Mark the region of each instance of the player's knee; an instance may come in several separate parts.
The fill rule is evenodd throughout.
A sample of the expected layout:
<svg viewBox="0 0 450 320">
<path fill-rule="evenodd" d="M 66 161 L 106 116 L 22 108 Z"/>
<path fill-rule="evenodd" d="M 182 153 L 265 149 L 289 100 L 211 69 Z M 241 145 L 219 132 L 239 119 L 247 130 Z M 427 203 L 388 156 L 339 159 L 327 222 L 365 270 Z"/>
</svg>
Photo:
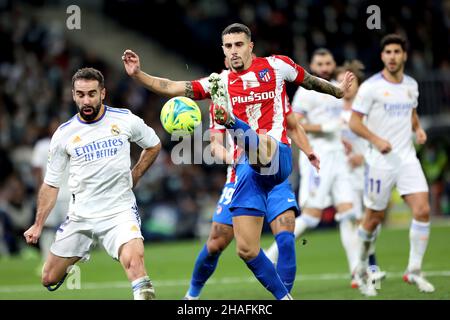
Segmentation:
<svg viewBox="0 0 450 320">
<path fill-rule="evenodd" d="M 427 222 L 429 221 L 430 211 L 430 207 L 428 203 L 424 203 L 419 205 L 414 208 L 413 209 L 413 216 L 415 220 L 423 222 Z"/>
<path fill-rule="evenodd" d="M 41 282 L 43 286 L 47 287 L 55 284 L 58 283 L 61 277 L 57 277 L 56 273 L 44 270 L 41 277 Z"/>
<path fill-rule="evenodd" d="M 208 240 L 207 245 L 208 253 L 212 255 L 217 254 L 223 251 L 227 246 L 226 240 L 225 242 L 224 239 L 211 239 L 213 240 Z"/>
<path fill-rule="evenodd" d="M 238 246 L 237 249 L 237 253 L 239 257 L 245 261 L 246 261 L 250 260 L 254 258 L 258 255 L 259 251 L 258 249 L 250 247 L 251 246 Z"/>
</svg>

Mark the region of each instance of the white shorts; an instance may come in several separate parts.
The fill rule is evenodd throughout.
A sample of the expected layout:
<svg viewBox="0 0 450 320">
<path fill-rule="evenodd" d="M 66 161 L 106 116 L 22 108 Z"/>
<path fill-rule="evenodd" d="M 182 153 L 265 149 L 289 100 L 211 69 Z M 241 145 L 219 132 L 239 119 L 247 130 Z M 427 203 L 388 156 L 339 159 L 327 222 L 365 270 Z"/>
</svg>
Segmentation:
<svg viewBox="0 0 450 320">
<path fill-rule="evenodd" d="M 89 251 L 99 242 L 111 257 L 118 260 L 120 247 L 131 240 L 137 238 L 143 239 L 140 228 L 140 220 L 139 213 L 134 209 L 130 209 L 118 213 L 113 216 L 96 219 L 77 221 L 72 220 L 68 217 L 65 222 L 61 224 L 57 231 L 55 240 L 50 249 L 54 255 L 62 257 L 79 257 L 85 260 L 89 259 Z"/>
<path fill-rule="evenodd" d="M 367 165 L 365 169 L 365 180 L 364 201 L 364 205 L 368 208 L 379 211 L 384 210 L 387 208 L 391 195 L 392 189 L 395 185 L 398 191 L 401 196 L 411 194 L 423 192 L 428 192 L 428 186 L 422 168 L 418 159 L 416 158 L 414 162 L 399 165 L 398 169 L 382 169 Z"/>
<path fill-rule="evenodd" d="M 321 161 L 319 175 L 316 170 L 309 162 L 305 156 L 301 157 L 300 162 L 301 177 L 299 195 L 299 202 L 303 208 L 309 208 L 324 209 L 330 206 L 345 203 L 352 203 L 354 198 L 350 174 L 346 158 L 342 151 L 334 151 L 320 157 Z"/>
<path fill-rule="evenodd" d="M 362 220 L 364 213 L 363 201 L 363 197 L 364 191 L 360 189 L 354 189 L 353 191 L 354 197 L 353 204 L 353 208 L 355 213 L 356 219 L 361 220 Z"/>
</svg>

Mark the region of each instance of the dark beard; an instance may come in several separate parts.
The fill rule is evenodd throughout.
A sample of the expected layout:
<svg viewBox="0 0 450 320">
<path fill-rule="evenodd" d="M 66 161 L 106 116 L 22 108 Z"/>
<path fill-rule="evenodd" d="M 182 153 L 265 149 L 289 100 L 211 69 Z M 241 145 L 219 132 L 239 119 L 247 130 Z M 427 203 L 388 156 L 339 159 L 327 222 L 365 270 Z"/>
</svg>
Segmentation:
<svg viewBox="0 0 450 320">
<path fill-rule="evenodd" d="M 96 106 L 91 107 L 93 110 L 92 114 L 87 115 L 82 112 L 83 108 L 85 108 L 86 107 L 82 107 L 80 110 L 79 108 L 79 114 L 82 119 L 87 122 L 92 121 L 96 118 L 100 111 L 102 103 L 101 102 Z"/>
</svg>

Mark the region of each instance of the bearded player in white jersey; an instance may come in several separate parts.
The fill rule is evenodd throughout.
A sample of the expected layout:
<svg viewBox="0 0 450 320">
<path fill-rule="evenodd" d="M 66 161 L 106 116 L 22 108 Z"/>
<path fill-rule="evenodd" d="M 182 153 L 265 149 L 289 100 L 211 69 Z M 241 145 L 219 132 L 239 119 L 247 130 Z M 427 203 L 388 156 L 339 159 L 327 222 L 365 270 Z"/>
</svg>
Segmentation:
<svg viewBox="0 0 450 320">
<path fill-rule="evenodd" d="M 132 114 L 129 110 L 109 107 L 103 103 L 106 92 L 103 75 L 98 70 L 91 68 L 77 70 L 72 79 L 72 93 L 79 112 L 67 122 L 61 125 L 54 134 L 51 140 L 47 171 L 38 195 L 36 221 L 24 234 L 27 243 L 36 243 L 40 236 L 47 217 L 54 206 L 66 167 L 69 166 L 69 187 L 71 194 L 68 217 L 59 227 L 42 272 L 42 284 L 52 291 L 57 289 L 63 282 L 70 267 L 80 260 L 89 259 L 89 253 L 96 242 L 100 242 L 109 255 L 121 263 L 132 286 L 134 300 L 149 300 L 155 297 L 154 288 L 145 270 L 143 238 L 140 229 L 140 219 L 132 189 L 155 160 L 161 148 L 160 141 L 153 129 L 147 126 L 142 119 Z M 131 171 L 130 142 L 138 144 L 143 150 L 138 161 Z"/>
<path fill-rule="evenodd" d="M 384 69 L 367 80 L 361 85 L 352 107 L 353 111 L 350 121 L 350 127 L 356 134 L 371 142 L 365 157 L 366 161 L 364 205 L 366 206 L 366 212 L 358 231 L 361 242 L 359 253 L 360 260 L 357 274 L 363 284 L 360 288 L 362 293 L 372 297 L 378 293 L 367 272 L 367 256 L 371 243 L 375 241 L 377 227 L 383 219 L 394 185 L 412 211 L 413 217 L 409 233 L 410 243 L 409 262 L 403 278 L 406 282 L 416 285 L 421 292 L 434 292 L 434 287 L 422 274 L 422 261 L 427 248 L 430 231 L 430 209 L 428 197 L 428 186 L 422 169 L 412 142 L 412 136 L 415 132 L 417 144 L 425 144 L 427 137 L 420 124 L 417 112 L 418 100 L 418 84 L 414 79 L 404 73 L 404 66 L 407 59 L 406 41 L 401 35 L 391 34 L 384 37 L 381 42 L 381 59 L 384 64 Z M 367 123 L 363 123 L 363 116 L 367 116 Z"/>
</svg>

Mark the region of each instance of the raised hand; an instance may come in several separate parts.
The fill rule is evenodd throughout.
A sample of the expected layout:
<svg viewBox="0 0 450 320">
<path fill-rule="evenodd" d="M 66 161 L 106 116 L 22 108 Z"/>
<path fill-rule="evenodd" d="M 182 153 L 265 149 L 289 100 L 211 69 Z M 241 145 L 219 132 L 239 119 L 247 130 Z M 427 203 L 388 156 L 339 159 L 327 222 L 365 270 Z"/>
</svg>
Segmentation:
<svg viewBox="0 0 450 320">
<path fill-rule="evenodd" d="M 344 74 L 344 77 L 342 81 L 337 85 L 340 90 L 342 91 L 342 95 L 339 96 L 339 98 L 341 98 L 343 97 L 345 92 L 349 90 L 349 89 L 352 85 L 355 78 L 355 76 L 352 72 L 348 71 Z"/>
<path fill-rule="evenodd" d="M 137 75 L 140 71 L 140 62 L 139 57 L 136 53 L 129 49 L 128 49 L 124 51 L 122 58 L 124 65 L 126 71 L 129 76 L 133 76 Z"/>
</svg>

